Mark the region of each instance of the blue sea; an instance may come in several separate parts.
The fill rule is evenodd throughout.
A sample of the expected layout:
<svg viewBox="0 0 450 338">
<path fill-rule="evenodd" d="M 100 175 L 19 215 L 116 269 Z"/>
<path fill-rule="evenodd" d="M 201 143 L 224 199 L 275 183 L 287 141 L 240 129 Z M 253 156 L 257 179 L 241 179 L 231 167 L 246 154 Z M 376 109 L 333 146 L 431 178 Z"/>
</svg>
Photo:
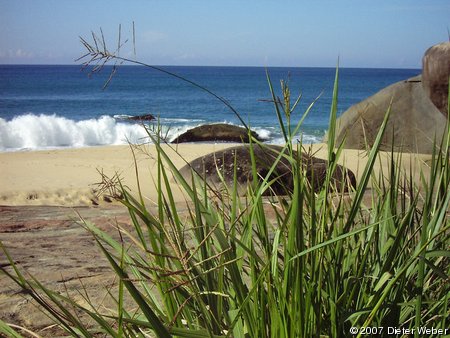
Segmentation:
<svg viewBox="0 0 450 338">
<path fill-rule="evenodd" d="M 126 117 L 147 114 L 151 114 L 159 118 L 165 138 L 169 141 L 190 128 L 209 123 L 226 123 L 240 125 L 239 120 L 229 108 L 217 99 L 186 82 L 158 71 L 139 66 L 120 66 L 107 87 L 103 88 L 109 77 L 112 68 L 106 67 L 99 73 L 91 74 L 89 69 L 82 70 L 78 65 L 65 66 L 55 65 L 0 65 L 0 151 L 14 151 L 124 144 L 128 142 L 148 142 L 147 133 L 139 123 L 126 121 Z M 226 100 L 237 110 L 244 121 L 269 143 L 283 143 L 270 94 L 265 67 L 200 67 L 168 66 L 163 68 L 204 86 Z M 280 79 L 288 80 L 293 98 L 302 94 L 301 102 L 291 117 L 293 123 L 299 120 L 310 104 L 319 97 L 302 126 L 298 138 L 302 138 L 304 143 L 320 142 L 327 130 L 335 73 L 335 68 L 287 68 L 267 68 L 277 95 L 281 96 Z M 354 104 L 374 94 L 381 89 L 393 83 L 420 74 L 419 69 L 366 69 L 340 68 L 339 73 L 338 115 Z"/>
</svg>

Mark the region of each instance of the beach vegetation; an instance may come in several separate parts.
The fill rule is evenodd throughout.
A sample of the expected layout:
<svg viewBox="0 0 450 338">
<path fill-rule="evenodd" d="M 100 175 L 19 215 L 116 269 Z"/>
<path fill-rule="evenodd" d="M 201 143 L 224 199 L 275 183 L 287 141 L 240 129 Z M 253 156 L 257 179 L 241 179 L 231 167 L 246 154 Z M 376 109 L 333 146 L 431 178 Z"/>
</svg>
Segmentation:
<svg viewBox="0 0 450 338">
<path fill-rule="evenodd" d="M 130 191 L 118 179 L 113 188 L 119 201 L 128 209 L 133 230 L 118 225 L 107 232 L 82 219 L 80 223 L 93 237 L 117 276 L 116 293 L 108 292 L 116 307 L 106 309 L 93 304 L 86 295 L 82 304 L 67 296 L 48 289 L 43 283 L 24 273 L 5 248 L 1 247 L 9 262 L 9 267 L 1 267 L 1 273 L 6 274 L 44 310 L 67 335 L 89 337 L 99 336 L 124 337 L 336 337 L 365 335 L 363 328 L 370 328 L 370 333 L 385 335 L 389 327 L 412 331 L 417 336 L 419 326 L 444 330 L 449 327 L 450 269 L 449 235 L 450 177 L 449 147 L 450 143 L 450 126 L 443 140 L 435 140 L 435 150 L 429 163 L 430 175 L 421 174 L 420 182 L 415 182 L 412 173 L 402 170 L 402 154 L 391 152 L 388 166 L 375 175 L 374 167 L 379 159 L 379 148 L 390 114 L 388 110 L 373 146 L 366 150 L 367 162 L 354 189 L 348 193 L 335 188 L 331 177 L 343 152 L 343 144 L 335 144 L 334 132 L 336 125 L 338 101 L 338 73 L 337 69 L 330 115 L 328 145 L 328 162 L 325 183 L 318 189 L 307 180 L 300 159 L 295 153 L 302 154 L 305 147 L 298 136 L 306 111 L 298 124 L 290 124 L 300 98 L 291 100 L 288 82 L 281 82 L 281 95 L 277 92 L 267 71 L 270 98 L 285 141 L 271 170 L 250 183 L 241 195 L 236 171 L 234 182 L 219 191 L 194 172 L 189 180 L 185 179 L 163 146 L 165 141 L 159 135 L 157 126 L 147 130 L 152 144 L 140 146 L 157 148 L 157 178 L 142 177 L 136 170 L 138 184 L 153 184 L 159 196 L 152 207 L 140 190 Z M 281 196 L 271 193 L 272 173 L 281 158 L 290 162 L 293 187 L 289 195 Z M 142 63 L 121 58 L 108 52 L 101 38 L 94 36 L 94 44 L 83 42 L 88 51 L 88 65 L 97 60 L 102 65 L 108 61 Z M 186 199 L 183 207 L 176 203 L 169 183 L 172 178 L 177 181 Z M 0 322 L 0 332 L 20 338 L 20 328 Z M 253 137 L 249 131 L 250 149 L 267 146 Z M 253 159 L 253 177 L 259 176 Z M 110 181 L 103 177 L 107 189 L 111 189 Z M 226 104 L 227 100 L 212 94 Z"/>
</svg>

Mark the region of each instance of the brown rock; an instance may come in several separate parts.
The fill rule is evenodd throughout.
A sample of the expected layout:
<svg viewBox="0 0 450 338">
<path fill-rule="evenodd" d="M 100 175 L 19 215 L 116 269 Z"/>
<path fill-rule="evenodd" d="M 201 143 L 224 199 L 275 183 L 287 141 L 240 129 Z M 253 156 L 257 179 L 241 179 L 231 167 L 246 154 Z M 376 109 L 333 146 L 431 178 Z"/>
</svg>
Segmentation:
<svg viewBox="0 0 450 338">
<path fill-rule="evenodd" d="M 237 181 L 244 190 L 246 185 L 253 181 L 251 157 L 249 145 L 243 145 L 222 150 L 196 159 L 183 167 L 180 171 L 185 179 L 191 181 L 191 168 L 209 183 L 218 188 L 223 184 L 217 171 L 218 169 L 224 179 L 225 183 L 229 186 L 233 185 L 235 162 L 236 164 L 236 173 Z M 291 169 L 291 164 L 284 156 L 278 163 L 269 180 L 275 180 L 271 187 L 272 191 L 278 195 L 285 195 L 291 193 L 293 189 L 293 179 Z M 327 161 L 306 155 L 302 154 L 302 163 L 307 180 L 312 184 L 315 191 L 319 191 L 324 182 L 328 165 Z M 258 176 L 265 177 L 280 153 L 282 148 L 278 146 L 258 146 L 254 145 L 254 153 Z M 350 171 L 341 166 L 337 166 L 332 183 L 336 185 L 336 190 L 349 191 L 349 185 L 355 187 L 356 183 L 355 175 Z M 297 152 L 293 156 L 298 157 Z M 266 194 L 271 193 L 266 190 Z"/>
<path fill-rule="evenodd" d="M 76 222 L 78 214 L 88 221 L 94 223 L 103 230 L 110 231 L 116 237 L 117 231 L 111 231 L 114 224 L 119 224 L 132 231 L 127 208 L 120 206 L 112 206 L 101 208 L 78 207 L 68 208 L 57 206 L 0 206 L 0 236 L 2 243 L 22 272 L 26 271 L 25 276 L 30 279 L 29 273 L 51 290 L 59 292 L 65 296 L 69 295 L 80 304 L 87 306 L 86 301 L 80 296 L 84 294 L 89 295 L 90 301 L 98 308 L 114 308 L 118 306 L 106 295 L 115 278 L 115 274 L 90 233 Z M 47 314 L 42 312 L 30 295 L 21 291 L 19 286 L 3 273 L 2 269 L 14 274 L 2 250 L 0 250 L 0 320 L 30 329 L 42 337 L 60 337 L 68 333 L 57 328 Z M 80 319 L 90 326 L 95 325 L 87 315 L 81 315 Z M 109 292 L 118 293 L 115 285 Z M 133 304 L 126 296 L 125 303 Z"/>
<path fill-rule="evenodd" d="M 366 149 L 366 146 L 372 146 L 384 118 L 386 112 L 391 104 L 391 114 L 380 148 L 381 150 L 390 151 L 390 150 L 417 153 L 432 153 L 434 140 L 440 141 L 444 135 L 447 119 L 433 104 L 423 89 L 421 75 L 405 81 L 401 81 L 389 86 L 372 96 L 351 107 L 337 119 L 336 142 L 339 144 L 345 140 L 345 148 Z"/>
<path fill-rule="evenodd" d="M 205 125 L 202 125 L 189 130 L 176 138 L 171 143 L 198 142 L 213 142 L 218 141 L 225 142 L 248 143 L 249 141 L 247 129 L 237 126 L 226 124 L 209 124 Z M 259 140 L 258 135 L 252 131 L 252 136 Z"/>
<path fill-rule="evenodd" d="M 422 71 L 422 77 L 423 81 L 422 84 L 426 93 L 437 108 L 446 116 L 448 116 L 448 90 L 450 71 L 450 42 L 446 42 L 433 46 L 426 51 L 422 61 L 423 70 Z"/>
</svg>

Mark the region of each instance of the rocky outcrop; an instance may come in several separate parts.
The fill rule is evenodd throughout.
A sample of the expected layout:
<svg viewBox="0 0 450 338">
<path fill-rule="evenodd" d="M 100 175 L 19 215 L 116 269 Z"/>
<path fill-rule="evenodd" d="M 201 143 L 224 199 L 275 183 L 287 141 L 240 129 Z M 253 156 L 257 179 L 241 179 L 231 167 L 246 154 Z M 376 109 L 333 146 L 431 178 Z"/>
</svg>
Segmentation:
<svg viewBox="0 0 450 338">
<path fill-rule="evenodd" d="M 252 166 L 249 144 L 230 148 L 203 156 L 194 160 L 180 170 L 181 173 L 186 180 L 190 181 L 192 170 L 196 172 L 210 184 L 219 188 L 222 184 L 218 171 L 223 177 L 225 182 L 229 187 L 233 184 L 235 168 L 237 181 L 243 189 L 253 181 Z M 291 169 L 291 163 L 283 156 L 278 163 L 274 171 L 270 176 L 269 180 L 275 180 L 271 186 L 272 192 L 278 195 L 286 195 L 293 191 L 293 181 Z M 322 186 L 325 180 L 327 168 L 327 161 L 303 154 L 301 159 L 304 171 L 307 179 L 315 191 L 319 190 Z M 266 177 L 270 169 L 279 155 L 282 148 L 278 146 L 258 146 L 254 145 L 254 153 L 257 171 L 259 177 Z M 337 166 L 333 176 L 332 183 L 338 191 L 348 191 L 350 186 L 355 187 L 356 183 L 355 175 L 350 171 L 341 166 Z M 293 157 L 298 157 L 299 153 L 295 153 Z M 265 192 L 270 195 L 270 190 Z"/>
<path fill-rule="evenodd" d="M 450 41 L 433 46 L 427 50 L 422 60 L 422 83 L 425 91 L 437 108 L 446 116 L 448 115 L 448 90 L 450 71 Z"/>
<path fill-rule="evenodd" d="M 237 126 L 226 124 L 208 124 L 206 125 L 202 125 L 189 130 L 179 136 L 172 141 L 172 143 L 197 142 L 224 142 L 247 143 L 249 142 L 249 139 L 247 129 Z M 252 131 L 252 136 L 259 140 L 258 135 Z"/>
<path fill-rule="evenodd" d="M 86 306 L 85 295 L 94 307 L 113 307 L 117 305 L 107 297 L 107 293 L 117 294 L 118 287 L 108 290 L 112 285 L 115 275 L 106 258 L 101 252 L 92 235 L 76 221 L 79 217 L 96 224 L 99 228 L 116 236 L 116 232 L 111 231 L 113 223 L 132 231 L 128 210 L 122 206 L 105 206 L 101 208 L 77 207 L 66 208 L 59 206 L 0 206 L 0 235 L 2 242 L 25 275 L 31 281 L 30 274 L 51 290 L 61 293 Z M 17 284 L 0 271 L 0 320 L 32 330 L 41 337 L 57 337 L 66 336 L 67 332 L 57 327 L 47 314 L 41 311 L 28 293 L 21 291 Z M 0 250 L 0 268 L 10 272 L 13 271 L 2 250 Z M 80 320 L 89 323 L 87 315 L 80 314 Z M 132 301 L 125 295 L 125 302 L 131 307 Z M 85 296 L 80 295 L 82 289 Z"/>
<path fill-rule="evenodd" d="M 365 149 L 373 144 L 387 110 L 391 105 L 391 113 L 381 145 L 381 150 L 389 151 L 393 148 L 396 151 L 419 153 L 431 153 L 433 149 L 433 143 L 435 139 L 439 141 L 444 135 L 447 118 L 436 107 L 423 89 L 421 75 L 413 78 L 395 83 L 363 101 L 351 107 L 337 119 L 336 139 L 337 145 L 345 141 L 344 148 Z"/>
<path fill-rule="evenodd" d="M 365 149 L 372 146 L 387 111 L 390 106 L 391 113 L 381 145 L 381 150 L 420 153 L 432 153 L 435 141 L 438 146 L 444 135 L 448 118 L 447 106 L 448 94 L 448 81 L 450 73 L 450 41 L 432 47 L 427 50 L 423 58 L 423 75 L 399 82 L 389 86 L 372 96 L 351 107 L 337 119 L 336 140 L 338 144 L 344 143 L 344 148 Z M 328 140 L 326 135 L 324 141 Z"/>
</svg>

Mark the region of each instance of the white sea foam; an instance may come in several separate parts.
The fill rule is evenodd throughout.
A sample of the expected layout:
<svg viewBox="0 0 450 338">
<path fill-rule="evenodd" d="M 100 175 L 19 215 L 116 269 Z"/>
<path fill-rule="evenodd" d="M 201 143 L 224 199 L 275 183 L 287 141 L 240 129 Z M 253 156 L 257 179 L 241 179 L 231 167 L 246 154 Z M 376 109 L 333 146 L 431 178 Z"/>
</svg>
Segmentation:
<svg viewBox="0 0 450 338">
<path fill-rule="evenodd" d="M 129 119 L 133 117 L 132 115 L 124 114 L 117 114 L 113 116 L 116 119 L 120 120 L 124 120 Z"/>
<path fill-rule="evenodd" d="M 303 134 L 296 137 L 294 137 L 293 141 L 296 142 L 302 141 L 302 144 L 311 144 L 320 143 L 322 139 L 322 137 L 307 134 Z M 270 144 L 278 145 L 285 144 L 285 139 L 281 136 L 279 137 L 273 138 L 268 141 L 269 145 Z"/>
<path fill-rule="evenodd" d="M 97 119 L 92 119 L 76 121 L 54 115 L 42 115 L 27 114 L 16 117 L 9 121 L 0 118 L 0 151 L 14 151 L 24 149 L 36 150 L 49 148 L 62 147 L 78 147 L 102 145 L 109 145 L 126 144 L 128 140 L 133 143 L 137 143 L 145 141 L 147 134 L 143 128 L 137 124 L 123 123 L 118 123 L 114 118 L 107 116 L 103 116 Z"/>
<path fill-rule="evenodd" d="M 197 124 L 193 125 L 189 125 L 173 126 L 169 126 L 163 127 L 163 135 L 162 135 L 167 141 L 171 142 L 177 138 L 179 136 L 191 129 L 201 125 L 202 124 Z"/>
<path fill-rule="evenodd" d="M 121 122 L 110 116 L 103 116 L 96 119 L 92 119 L 77 121 L 55 115 L 46 115 L 24 114 L 16 117 L 8 121 L 0 117 L 0 151 L 36 150 L 63 147 L 78 147 L 125 144 L 130 143 L 140 143 L 149 142 L 148 133 L 139 123 Z M 204 120 L 191 120 L 175 119 L 178 123 L 161 121 L 160 130 L 161 137 L 169 142 L 190 129 L 204 124 Z M 274 127 L 256 127 L 252 128 L 262 139 L 271 144 L 283 144 L 284 140 Z M 316 136 L 303 134 L 303 143 L 313 143 L 320 142 L 320 138 Z M 233 124 L 224 120 L 222 123 Z"/>
<path fill-rule="evenodd" d="M 252 128 L 258 135 L 262 140 L 267 140 L 271 139 L 273 133 L 274 132 L 266 128 L 258 127 L 254 127 L 256 128 Z"/>
<path fill-rule="evenodd" d="M 193 123 L 203 122 L 206 120 L 198 119 L 193 119 L 175 118 L 160 118 L 160 122 L 163 123 Z"/>
</svg>

